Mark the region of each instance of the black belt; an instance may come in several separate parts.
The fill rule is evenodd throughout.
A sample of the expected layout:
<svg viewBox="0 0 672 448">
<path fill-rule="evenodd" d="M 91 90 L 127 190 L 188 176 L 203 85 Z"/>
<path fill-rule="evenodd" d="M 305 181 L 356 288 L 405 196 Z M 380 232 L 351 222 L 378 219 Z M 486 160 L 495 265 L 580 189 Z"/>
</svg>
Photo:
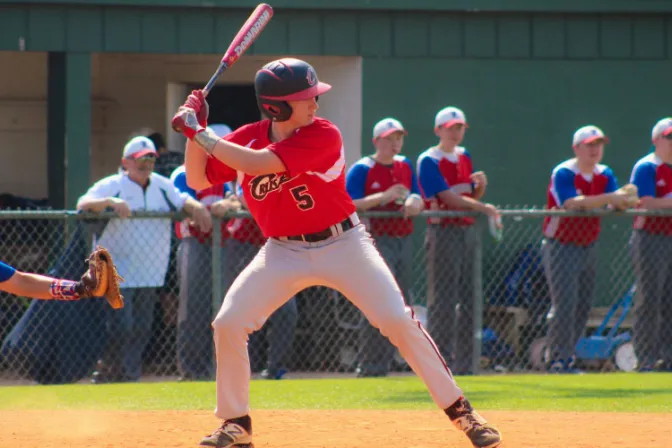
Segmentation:
<svg viewBox="0 0 672 448">
<path fill-rule="evenodd" d="M 297 235 L 293 236 L 289 236 L 283 239 L 294 241 L 301 241 L 313 243 L 322 241 L 337 235 L 340 234 L 334 229 L 338 224 L 319 232 L 308 234 Z M 342 228 L 342 232 L 352 229 L 355 225 L 353 221 L 349 217 L 339 223 Z"/>
</svg>

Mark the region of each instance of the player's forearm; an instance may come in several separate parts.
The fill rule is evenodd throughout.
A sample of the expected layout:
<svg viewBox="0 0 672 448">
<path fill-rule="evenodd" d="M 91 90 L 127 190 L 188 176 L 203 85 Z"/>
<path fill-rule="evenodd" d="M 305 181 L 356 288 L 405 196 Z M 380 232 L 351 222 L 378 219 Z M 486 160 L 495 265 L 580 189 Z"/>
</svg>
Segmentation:
<svg viewBox="0 0 672 448">
<path fill-rule="evenodd" d="M 376 193 L 365 197 L 361 199 L 353 200 L 353 203 L 358 211 L 365 211 L 378 206 L 384 203 L 385 197 L 383 193 Z"/>
<path fill-rule="evenodd" d="M 78 201 L 76 209 L 79 210 L 94 212 L 100 212 L 111 206 L 110 198 L 106 198 L 98 199 L 88 198 L 84 197 Z"/>
<path fill-rule="evenodd" d="M 214 133 L 207 130 L 197 134 L 194 139 L 207 153 L 212 155 L 225 164 L 234 169 L 252 175 L 259 175 L 277 173 L 286 171 L 286 167 L 280 158 L 271 151 L 265 149 L 259 150 L 255 150 L 221 139 Z"/>
<path fill-rule="evenodd" d="M 184 204 L 183 208 L 186 213 L 190 216 L 193 216 L 194 212 L 197 208 L 202 207 L 202 205 L 198 202 L 192 198 L 187 198 L 187 199 Z"/>
<path fill-rule="evenodd" d="M 567 200 L 563 203 L 563 207 L 568 210 L 587 210 L 603 208 L 609 204 L 612 197 L 612 193 L 607 193 L 593 196 L 577 196 Z"/>
<path fill-rule="evenodd" d="M 3 290 L 14 295 L 40 299 L 49 299 L 53 298 L 52 289 L 52 284 L 57 280 L 53 278 L 41 275 L 21 272 L 17 271 L 9 280 L 0 284 Z"/>
<path fill-rule="evenodd" d="M 202 150 L 196 142 L 189 140 L 188 139 L 185 151 L 185 172 L 187 184 L 191 189 L 198 191 L 210 187 L 211 185 L 206 176 L 206 168 L 208 159 L 208 155 Z"/>
<path fill-rule="evenodd" d="M 641 208 L 651 210 L 660 209 L 668 209 L 672 208 L 672 197 L 656 198 L 649 196 L 644 197 L 640 198 L 641 204 Z"/>
<path fill-rule="evenodd" d="M 459 195 L 448 190 L 437 193 L 437 195 L 442 203 L 451 208 L 462 209 L 466 209 L 481 212 L 485 212 L 487 209 L 483 203 L 478 200 L 471 197 Z"/>
</svg>

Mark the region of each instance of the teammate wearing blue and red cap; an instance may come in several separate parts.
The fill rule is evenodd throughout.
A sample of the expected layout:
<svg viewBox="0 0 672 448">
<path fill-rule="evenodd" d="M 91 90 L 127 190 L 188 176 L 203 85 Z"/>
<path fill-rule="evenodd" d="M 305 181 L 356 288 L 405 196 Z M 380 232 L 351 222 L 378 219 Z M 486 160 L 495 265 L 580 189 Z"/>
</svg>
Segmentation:
<svg viewBox="0 0 672 448">
<path fill-rule="evenodd" d="M 248 335 L 259 328 L 274 311 L 298 292 L 311 286 L 321 285 L 335 289 L 352 301 L 399 350 L 413 370 L 424 380 L 435 402 L 466 435 L 474 446 L 492 448 L 500 445 L 501 437 L 497 429 L 487 423 L 469 404 L 433 342 L 406 304 L 392 273 L 376 249 L 372 239 L 360 223 L 354 205 L 345 188 L 345 155 L 340 131 L 333 123 L 317 116 L 318 98 L 332 87 L 319 81 L 313 67 L 299 59 L 285 58 L 268 63 L 255 76 L 255 89 L 260 109 L 268 119 L 241 127 L 223 139 L 206 130 L 208 107 L 201 91 L 194 91 L 173 118 L 172 125 L 189 139 L 186 151 L 186 169 L 188 184 L 197 190 L 238 178 L 251 214 L 268 240 L 252 261 L 239 275 L 227 293 L 221 308 L 213 323 L 217 357 L 217 406 L 215 414 L 224 420 L 220 428 L 201 441 L 201 445 L 228 448 L 236 446 L 249 447 L 252 442 L 251 420 L 249 416 L 249 391 L 250 369 L 246 346 Z"/>
<path fill-rule="evenodd" d="M 429 219 L 427 231 L 428 330 L 435 339 L 443 356 L 453 361 L 453 372 L 460 374 L 472 374 L 473 354 L 473 304 L 476 299 L 473 284 L 473 274 L 476 261 L 475 255 L 480 245 L 480 234 L 473 225 L 475 221 L 473 217 L 439 218 L 433 217 Z M 461 145 L 468 124 L 463 111 L 453 106 L 440 110 L 435 116 L 434 131 L 439 140 L 438 144 L 426 150 L 419 156 L 417 165 L 419 185 L 430 210 L 470 210 L 483 213 L 492 218 L 498 217 L 498 210 L 492 205 L 481 201 L 487 186 L 487 176 L 481 171 L 474 172 L 471 154 Z M 457 329 L 453 324 L 457 316 Z"/>
<path fill-rule="evenodd" d="M 412 303 L 414 299 L 410 296 L 412 280 L 411 276 L 412 250 L 410 235 L 413 231 L 413 220 L 408 218 L 415 216 L 423 210 L 424 206 L 418 187 L 415 172 L 409 159 L 400 154 L 407 132 L 399 121 L 393 118 L 385 118 L 376 123 L 373 129 L 374 154 L 361 159 L 350 168 L 346 177 L 346 188 L 358 211 L 375 210 L 401 211 L 405 218 L 372 218 L 363 220 L 376 242 L 376 246 L 397 280 L 406 299 Z M 394 355 L 394 347 L 378 331 L 366 321 L 359 333 L 359 363 L 356 374 L 360 377 L 383 376 L 387 375 Z"/>
<path fill-rule="evenodd" d="M 548 330 L 548 345 L 545 358 L 549 371 L 557 373 L 578 373 L 574 357 L 574 349 L 587 323 L 594 293 L 597 259 L 595 243 L 600 233 L 600 217 L 563 217 L 557 216 L 546 216 L 543 226 L 542 258 L 554 311 Z M 574 133 L 572 144 L 575 157 L 561 163 L 554 168 L 547 191 L 547 209 L 588 210 L 612 206 L 618 209 L 626 208 L 627 197 L 615 193 L 618 188 L 617 180 L 611 168 L 600 163 L 603 157 L 604 147 L 608 140 L 602 130 L 594 126 L 584 126 Z"/>
<path fill-rule="evenodd" d="M 639 303 L 635 310 L 635 319 L 633 327 L 633 340 L 638 362 L 638 371 L 663 370 L 672 370 L 672 331 L 662 325 L 672 321 L 672 300 L 670 294 L 672 283 L 672 217 L 639 216 L 635 220 L 632 242 L 632 249 Z M 668 210 L 672 208 L 672 118 L 663 118 L 653 127 L 651 136 L 654 147 L 654 151 L 640 159 L 634 166 L 630 182 L 637 186 L 641 201 L 641 208 L 649 210 Z"/>
</svg>

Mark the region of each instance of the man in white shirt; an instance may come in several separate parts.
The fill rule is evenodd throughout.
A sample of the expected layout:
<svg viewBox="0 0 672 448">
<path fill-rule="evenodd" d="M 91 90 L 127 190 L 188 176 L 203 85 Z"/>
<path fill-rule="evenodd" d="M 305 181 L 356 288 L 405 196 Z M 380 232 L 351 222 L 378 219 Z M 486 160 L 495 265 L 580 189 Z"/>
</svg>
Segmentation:
<svg viewBox="0 0 672 448">
<path fill-rule="evenodd" d="M 154 308 L 157 297 L 157 288 L 163 285 L 169 261 L 171 230 L 171 220 L 167 218 L 151 218 L 127 219 L 133 211 L 167 212 L 184 210 L 201 230 L 209 232 L 212 223 L 210 214 L 202 204 L 177 190 L 169 179 L 153 172 L 158 154 L 154 145 L 148 138 L 139 136 L 131 139 L 123 149 L 122 168 L 118 173 L 99 180 L 78 200 L 77 210 L 97 212 L 112 210 L 120 216 L 110 220 L 94 242 L 108 248 L 114 259 L 119 273 L 125 280 L 122 290 L 126 306 L 119 310 L 111 311 L 108 322 L 111 337 L 102 364 L 104 368 L 94 373 L 93 383 L 135 381 L 141 376 L 142 354 L 150 338 Z"/>
</svg>

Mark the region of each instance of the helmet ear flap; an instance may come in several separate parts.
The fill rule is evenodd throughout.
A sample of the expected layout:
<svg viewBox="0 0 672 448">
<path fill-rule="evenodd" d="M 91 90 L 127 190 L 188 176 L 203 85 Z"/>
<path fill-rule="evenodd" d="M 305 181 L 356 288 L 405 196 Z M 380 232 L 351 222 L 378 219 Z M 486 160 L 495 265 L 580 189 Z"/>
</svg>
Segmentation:
<svg viewBox="0 0 672 448">
<path fill-rule="evenodd" d="M 258 98 L 258 105 L 261 112 L 264 116 L 278 122 L 287 121 L 291 117 L 292 113 L 292 109 L 286 101 L 278 101 Z"/>
</svg>

